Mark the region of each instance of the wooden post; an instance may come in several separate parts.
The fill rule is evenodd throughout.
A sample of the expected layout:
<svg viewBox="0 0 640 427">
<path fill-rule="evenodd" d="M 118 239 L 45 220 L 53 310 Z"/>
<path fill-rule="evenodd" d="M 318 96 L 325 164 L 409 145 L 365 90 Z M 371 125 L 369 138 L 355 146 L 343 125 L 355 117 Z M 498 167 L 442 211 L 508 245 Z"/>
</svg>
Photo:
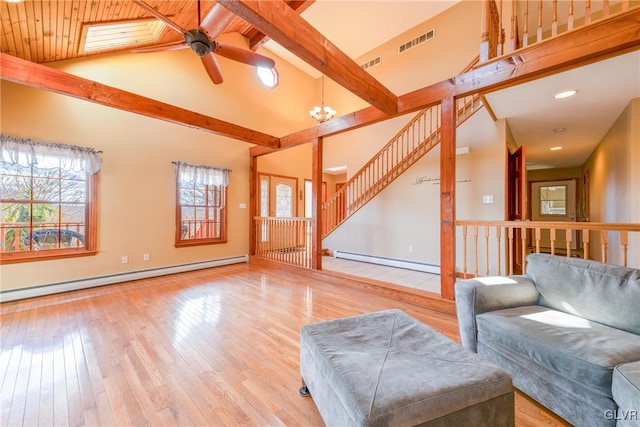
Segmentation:
<svg viewBox="0 0 640 427">
<path fill-rule="evenodd" d="M 441 296 L 446 299 L 454 300 L 454 285 L 456 276 L 455 253 L 455 194 L 456 160 L 455 152 L 456 148 L 455 137 L 455 108 L 456 102 L 452 94 L 443 99 L 441 105 L 440 182 L 440 207 L 441 229 L 440 235 L 441 259 Z"/>
<path fill-rule="evenodd" d="M 258 190 L 257 186 L 258 176 L 257 166 L 258 162 L 258 157 L 250 154 L 249 188 L 249 229 L 250 233 L 249 240 L 249 255 L 256 255 L 257 237 L 257 230 L 255 218 L 257 216 L 259 199 L 258 196 Z"/>
<path fill-rule="evenodd" d="M 323 137 L 313 140 L 312 157 L 312 218 L 311 233 L 312 237 L 311 246 L 311 269 L 322 270 L 322 232 L 321 228 L 322 224 L 321 218 L 322 192 L 323 144 Z"/>
</svg>

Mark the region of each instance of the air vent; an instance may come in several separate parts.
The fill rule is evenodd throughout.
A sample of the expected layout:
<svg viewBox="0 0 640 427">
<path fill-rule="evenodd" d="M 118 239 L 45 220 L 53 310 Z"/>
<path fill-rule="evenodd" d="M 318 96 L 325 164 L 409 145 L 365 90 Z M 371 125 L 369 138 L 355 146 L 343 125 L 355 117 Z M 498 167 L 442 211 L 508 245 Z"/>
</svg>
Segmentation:
<svg viewBox="0 0 640 427">
<path fill-rule="evenodd" d="M 403 44 L 399 45 L 398 49 L 398 53 L 401 54 L 435 37 L 435 30 L 433 29 Z"/>
<path fill-rule="evenodd" d="M 379 56 L 363 64 L 361 64 L 361 67 L 366 70 L 370 68 L 379 64 L 380 64 L 381 60 L 381 57 Z"/>
</svg>

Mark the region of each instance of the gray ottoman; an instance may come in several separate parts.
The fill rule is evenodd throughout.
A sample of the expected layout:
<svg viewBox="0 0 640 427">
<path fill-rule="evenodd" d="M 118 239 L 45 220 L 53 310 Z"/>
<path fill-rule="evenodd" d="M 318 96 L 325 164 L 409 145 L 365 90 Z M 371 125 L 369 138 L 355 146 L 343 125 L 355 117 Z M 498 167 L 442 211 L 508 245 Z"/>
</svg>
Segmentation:
<svg viewBox="0 0 640 427">
<path fill-rule="evenodd" d="M 411 426 L 415 425 L 434 426 L 514 426 L 514 401 L 512 384 L 509 374 L 400 310 L 388 310 L 363 315 L 305 325 L 301 330 L 300 367 L 303 383 L 300 394 L 310 393 L 326 425 L 331 426 Z"/>
</svg>

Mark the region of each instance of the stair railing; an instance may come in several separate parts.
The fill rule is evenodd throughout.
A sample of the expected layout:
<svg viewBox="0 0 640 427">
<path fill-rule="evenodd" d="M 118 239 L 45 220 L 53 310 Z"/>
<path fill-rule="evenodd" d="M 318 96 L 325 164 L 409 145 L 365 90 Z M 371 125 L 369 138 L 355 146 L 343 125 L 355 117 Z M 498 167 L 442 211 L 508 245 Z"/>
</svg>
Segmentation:
<svg viewBox="0 0 640 427">
<path fill-rule="evenodd" d="M 421 111 L 394 136 L 390 141 L 322 205 L 322 236 L 325 237 L 363 206 L 427 153 L 440 142 L 440 120 L 441 116 L 440 103 Z M 457 100 L 457 125 L 461 124 L 482 106 L 480 95 L 471 95 Z M 478 61 L 477 57 L 465 70 L 472 68 Z"/>
</svg>

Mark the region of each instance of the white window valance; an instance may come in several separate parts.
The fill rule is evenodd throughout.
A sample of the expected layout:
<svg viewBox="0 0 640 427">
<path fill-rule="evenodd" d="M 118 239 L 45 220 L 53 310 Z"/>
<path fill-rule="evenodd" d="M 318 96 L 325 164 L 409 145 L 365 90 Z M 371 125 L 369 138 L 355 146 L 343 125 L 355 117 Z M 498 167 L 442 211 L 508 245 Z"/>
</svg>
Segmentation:
<svg viewBox="0 0 640 427">
<path fill-rule="evenodd" d="M 35 166 L 42 169 L 60 168 L 64 170 L 78 172 L 83 171 L 90 174 L 98 172 L 101 166 L 101 151 L 91 148 L 47 142 L 39 142 L 24 138 L 19 138 L 0 134 L 0 159 L 5 163 L 17 165 L 24 167 Z"/>
<path fill-rule="evenodd" d="M 184 162 L 174 161 L 177 182 L 194 183 L 208 185 L 222 186 L 227 187 L 229 182 L 229 173 L 232 172 L 228 169 L 202 165 L 192 164 Z"/>
</svg>

